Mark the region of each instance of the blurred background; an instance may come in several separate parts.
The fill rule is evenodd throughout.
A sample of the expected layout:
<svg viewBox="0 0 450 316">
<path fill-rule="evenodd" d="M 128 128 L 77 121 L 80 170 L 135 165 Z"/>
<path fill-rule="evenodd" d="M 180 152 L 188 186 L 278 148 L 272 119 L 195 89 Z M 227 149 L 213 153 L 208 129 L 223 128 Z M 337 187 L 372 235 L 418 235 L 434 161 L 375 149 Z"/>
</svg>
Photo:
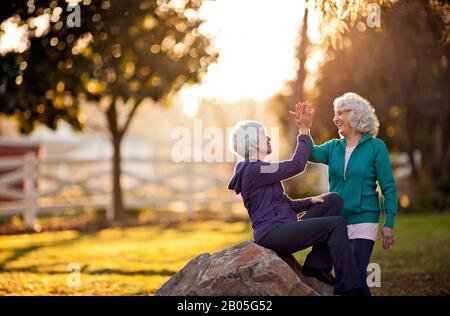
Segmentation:
<svg viewBox="0 0 450 316">
<path fill-rule="evenodd" d="M 0 235 L 0 294 L 48 294 L 129 295 L 152 294 L 160 285 L 199 252 L 215 251 L 253 237 L 240 197 L 226 189 L 236 161 L 226 147 L 228 131 L 240 119 L 260 120 L 266 127 L 274 148 L 273 160 L 289 158 L 295 148 L 296 130 L 287 112 L 300 100 L 309 100 L 317 110 L 311 133 L 317 144 L 339 136 L 333 122 L 333 99 L 351 90 L 370 100 L 381 123 L 379 137 L 387 143 L 398 186 L 399 212 L 396 229 L 399 246 L 388 251 L 375 250 L 373 260 L 382 263 L 386 285 L 374 291 L 376 295 L 449 295 L 450 282 L 450 109 L 449 82 L 450 5 L 444 0 L 361 0 L 278 0 L 141 0 L 137 1 L 89 0 L 13 0 L 0 5 Z M 328 191 L 327 167 L 310 163 L 306 172 L 284 183 L 289 194 L 293 199 Z M 86 275 L 83 286 L 73 288 L 66 283 L 69 262 L 78 264 L 81 275 Z M 187 154 L 175 151 L 181 132 L 188 132 Z M 295 254 L 301 262 L 303 252 Z M 206 154 L 217 159 L 207 161 Z"/>
</svg>

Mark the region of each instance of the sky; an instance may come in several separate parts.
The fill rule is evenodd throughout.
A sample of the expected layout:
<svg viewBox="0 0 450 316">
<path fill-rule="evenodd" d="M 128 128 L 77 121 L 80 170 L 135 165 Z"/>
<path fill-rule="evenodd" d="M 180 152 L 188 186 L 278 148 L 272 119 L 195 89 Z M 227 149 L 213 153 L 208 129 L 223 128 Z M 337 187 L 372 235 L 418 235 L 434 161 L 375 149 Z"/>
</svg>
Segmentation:
<svg viewBox="0 0 450 316">
<path fill-rule="evenodd" d="M 178 102 L 183 102 L 185 115 L 195 116 L 197 105 L 203 99 L 214 99 L 220 102 L 235 102 L 241 99 L 254 99 L 262 102 L 282 90 L 285 81 L 295 78 L 297 67 L 295 56 L 295 50 L 299 29 L 303 15 L 303 1 L 295 0 L 211 0 L 205 1 L 199 14 L 206 22 L 200 32 L 214 37 L 214 44 L 220 55 L 217 63 L 211 65 L 202 83 L 196 86 L 185 87 L 180 93 Z"/>
</svg>

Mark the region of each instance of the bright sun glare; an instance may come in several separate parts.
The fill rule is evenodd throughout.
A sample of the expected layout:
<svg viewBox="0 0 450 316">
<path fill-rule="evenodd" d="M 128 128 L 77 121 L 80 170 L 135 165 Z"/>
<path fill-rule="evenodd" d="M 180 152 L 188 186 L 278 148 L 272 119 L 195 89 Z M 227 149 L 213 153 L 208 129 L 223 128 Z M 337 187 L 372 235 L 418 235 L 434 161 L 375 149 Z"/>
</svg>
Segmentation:
<svg viewBox="0 0 450 316">
<path fill-rule="evenodd" d="M 200 14 L 206 22 L 201 31 L 214 37 L 214 45 L 218 48 L 220 55 L 218 62 L 210 66 L 209 70 L 199 87 L 185 87 L 180 94 L 180 101 L 184 106 L 185 115 L 191 116 L 195 115 L 199 99 L 214 99 L 226 102 L 234 102 L 240 99 L 250 98 L 261 102 L 282 90 L 284 81 L 295 78 L 297 67 L 295 56 L 295 49 L 300 25 L 302 20 L 304 2 L 297 0 L 285 0 L 277 2 L 270 0 L 217 0 L 204 2 Z"/>
<path fill-rule="evenodd" d="M 19 26 L 15 18 L 11 17 L 3 22 L 0 26 L 0 34 L 3 36 L 0 36 L 0 56 L 10 51 L 21 53 L 28 49 L 29 43 L 27 36 L 27 32 L 28 26 L 26 25 Z"/>
</svg>

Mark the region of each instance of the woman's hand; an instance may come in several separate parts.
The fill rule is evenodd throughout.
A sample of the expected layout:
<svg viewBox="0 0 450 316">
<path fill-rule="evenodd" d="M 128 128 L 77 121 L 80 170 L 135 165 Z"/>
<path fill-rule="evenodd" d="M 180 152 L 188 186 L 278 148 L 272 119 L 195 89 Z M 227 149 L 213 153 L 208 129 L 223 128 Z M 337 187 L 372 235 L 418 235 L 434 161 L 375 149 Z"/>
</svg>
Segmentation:
<svg viewBox="0 0 450 316">
<path fill-rule="evenodd" d="M 385 227 L 383 227 L 380 235 L 378 238 L 378 239 L 383 238 L 383 248 L 386 249 L 387 249 L 394 244 L 394 233 L 393 228 Z"/>
<path fill-rule="evenodd" d="M 295 108 L 295 112 L 291 111 L 290 112 L 291 116 L 293 116 L 295 123 L 299 129 L 300 130 L 306 130 L 311 128 L 314 116 L 314 110 L 311 105 L 308 101 L 304 102 L 300 102 L 296 104 Z"/>
<path fill-rule="evenodd" d="M 327 193 L 323 193 L 317 196 L 312 197 L 311 200 L 311 201 L 313 204 L 324 203 L 324 198 L 329 194 Z"/>
</svg>

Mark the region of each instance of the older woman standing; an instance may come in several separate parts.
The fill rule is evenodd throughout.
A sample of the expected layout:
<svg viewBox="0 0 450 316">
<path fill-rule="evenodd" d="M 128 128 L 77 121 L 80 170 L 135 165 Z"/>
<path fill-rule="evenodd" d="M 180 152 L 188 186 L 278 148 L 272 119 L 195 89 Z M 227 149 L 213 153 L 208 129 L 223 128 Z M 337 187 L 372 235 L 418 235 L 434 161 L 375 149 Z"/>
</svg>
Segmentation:
<svg viewBox="0 0 450 316">
<path fill-rule="evenodd" d="M 386 145 L 382 140 L 375 138 L 378 132 L 379 124 L 374 109 L 367 100 L 356 94 L 349 92 L 334 100 L 334 122 L 342 139 L 333 139 L 319 146 L 315 146 L 310 136 L 310 161 L 328 165 L 330 191 L 338 192 L 344 202 L 343 215 L 346 220 L 351 247 L 357 263 L 365 294 L 370 296 L 370 290 L 367 285 L 366 278 L 367 268 L 377 235 L 381 209 L 377 190 L 377 180 L 384 198 L 385 222 L 381 231 L 384 249 L 389 248 L 394 243 L 393 234 L 394 221 L 397 208 L 397 201 L 396 184 L 393 174 Z M 295 118 L 301 114 L 294 113 Z"/>
<path fill-rule="evenodd" d="M 357 266 L 351 250 L 344 219 L 340 215 L 342 208 L 342 201 L 338 195 L 334 193 L 298 200 L 292 200 L 285 194 L 281 181 L 292 177 L 304 171 L 309 154 L 309 129 L 312 123 L 313 111 L 307 104 L 298 104 L 297 109 L 299 115 L 296 120 L 299 131 L 295 153 L 291 159 L 277 163 L 263 162 L 264 157 L 271 153 L 270 138 L 265 135 L 265 129 L 259 122 L 251 121 L 241 121 L 232 130 L 230 136 L 230 149 L 237 155 L 243 158 L 236 166 L 234 175 L 229 184 L 229 189 L 234 190 L 236 194 L 241 194 L 244 203 L 252 223 L 255 241 L 260 245 L 282 254 L 292 253 L 313 246 L 305 261 L 303 273 L 317 278 L 335 286 L 335 294 L 348 295 L 361 295 L 361 281 L 357 273 Z M 301 220 L 297 220 L 297 214 L 308 210 Z M 330 274 L 333 264 L 335 269 L 336 279 Z"/>
</svg>

